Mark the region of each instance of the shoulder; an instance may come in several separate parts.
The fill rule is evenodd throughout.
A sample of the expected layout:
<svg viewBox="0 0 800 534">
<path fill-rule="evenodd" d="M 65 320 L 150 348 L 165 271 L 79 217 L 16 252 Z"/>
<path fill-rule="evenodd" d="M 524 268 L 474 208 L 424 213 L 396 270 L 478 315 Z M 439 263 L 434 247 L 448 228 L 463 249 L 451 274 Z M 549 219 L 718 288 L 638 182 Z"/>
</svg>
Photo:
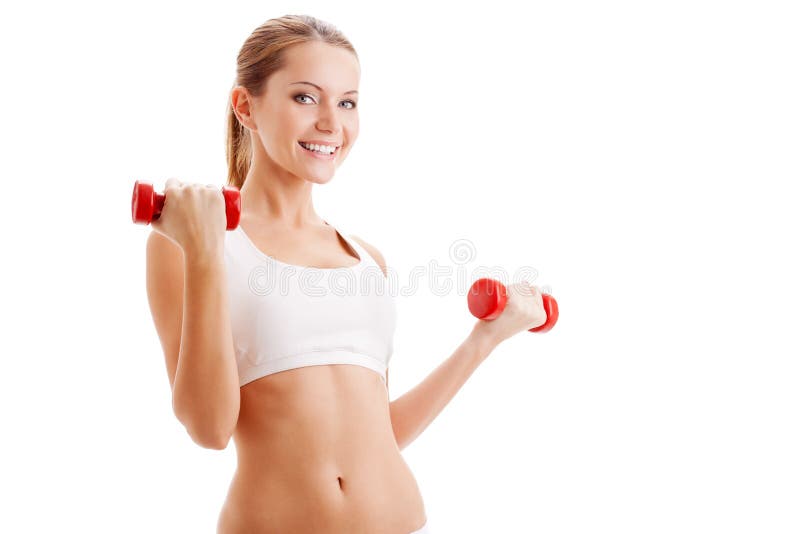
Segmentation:
<svg viewBox="0 0 800 534">
<path fill-rule="evenodd" d="M 385 258 L 377 248 L 356 235 L 351 234 L 351 237 L 361 245 L 373 258 L 378 265 L 379 265 L 385 276 L 389 277 L 388 276 Z"/>
</svg>

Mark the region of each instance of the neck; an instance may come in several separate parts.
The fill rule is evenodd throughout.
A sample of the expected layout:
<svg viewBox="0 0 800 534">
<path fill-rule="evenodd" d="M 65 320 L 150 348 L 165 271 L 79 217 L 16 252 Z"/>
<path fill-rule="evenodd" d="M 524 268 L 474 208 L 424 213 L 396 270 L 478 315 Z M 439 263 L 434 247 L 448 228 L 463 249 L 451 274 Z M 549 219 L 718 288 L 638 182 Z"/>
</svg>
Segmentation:
<svg viewBox="0 0 800 534">
<path fill-rule="evenodd" d="M 267 165 L 254 159 L 240 192 L 242 205 L 242 216 L 252 217 L 292 230 L 301 230 L 319 226 L 324 224 L 321 218 L 317 215 L 313 205 L 312 192 L 313 184 L 297 177 L 285 170 L 274 165 Z"/>
</svg>

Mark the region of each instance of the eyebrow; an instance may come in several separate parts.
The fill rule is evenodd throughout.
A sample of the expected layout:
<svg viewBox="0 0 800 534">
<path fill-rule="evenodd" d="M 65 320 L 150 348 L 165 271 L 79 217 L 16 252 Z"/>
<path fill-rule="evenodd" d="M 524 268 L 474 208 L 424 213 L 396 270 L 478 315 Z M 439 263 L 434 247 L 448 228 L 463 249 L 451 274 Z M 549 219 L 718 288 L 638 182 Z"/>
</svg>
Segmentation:
<svg viewBox="0 0 800 534">
<path fill-rule="evenodd" d="M 319 86 L 318 85 L 311 82 L 305 81 L 300 81 L 296 82 L 293 82 L 288 85 L 303 84 L 311 85 L 323 93 L 325 91 Z M 344 95 L 351 94 L 358 94 L 358 90 L 351 90 L 344 93 L 343 92 Z"/>
</svg>

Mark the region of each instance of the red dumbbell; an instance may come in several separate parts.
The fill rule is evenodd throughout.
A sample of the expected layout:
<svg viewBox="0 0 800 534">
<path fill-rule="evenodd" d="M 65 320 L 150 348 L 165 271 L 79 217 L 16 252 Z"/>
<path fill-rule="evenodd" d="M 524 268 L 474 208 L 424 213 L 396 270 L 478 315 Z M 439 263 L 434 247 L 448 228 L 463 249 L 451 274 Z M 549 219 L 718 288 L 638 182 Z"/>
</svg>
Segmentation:
<svg viewBox="0 0 800 534">
<path fill-rule="evenodd" d="M 500 281 L 488 278 L 480 278 L 473 283 L 468 294 L 468 307 L 473 316 L 485 320 L 493 320 L 501 314 L 507 304 L 507 289 Z M 528 331 L 543 333 L 553 328 L 558 318 L 558 306 L 556 300 L 548 294 L 542 294 L 543 303 L 547 318 L 544 324 L 530 329 Z"/>
<path fill-rule="evenodd" d="M 132 199 L 132 218 L 134 223 L 148 224 L 153 220 L 159 219 L 165 200 L 165 194 L 155 192 L 151 183 L 137 180 L 134 185 Z M 236 187 L 224 185 L 222 191 L 225 201 L 227 224 L 226 230 L 233 230 L 238 226 L 241 212 L 241 201 L 240 192 Z"/>
</svg>

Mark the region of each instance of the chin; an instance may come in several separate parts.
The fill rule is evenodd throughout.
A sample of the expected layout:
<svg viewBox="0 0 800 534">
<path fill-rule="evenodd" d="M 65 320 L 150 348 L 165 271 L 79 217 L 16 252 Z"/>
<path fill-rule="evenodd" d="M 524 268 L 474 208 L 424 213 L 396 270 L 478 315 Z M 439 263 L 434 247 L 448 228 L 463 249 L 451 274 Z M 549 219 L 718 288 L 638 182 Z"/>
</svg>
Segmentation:
<svg viewBox="0 0 800 534">
<path fill-rule="evenodd" d="M 328 176 L 322 175 L 306 175 L 302 176 L 306 181 L 317 184 L 326 184 L 334 179 L 334 174 Z"/>
</svg>

